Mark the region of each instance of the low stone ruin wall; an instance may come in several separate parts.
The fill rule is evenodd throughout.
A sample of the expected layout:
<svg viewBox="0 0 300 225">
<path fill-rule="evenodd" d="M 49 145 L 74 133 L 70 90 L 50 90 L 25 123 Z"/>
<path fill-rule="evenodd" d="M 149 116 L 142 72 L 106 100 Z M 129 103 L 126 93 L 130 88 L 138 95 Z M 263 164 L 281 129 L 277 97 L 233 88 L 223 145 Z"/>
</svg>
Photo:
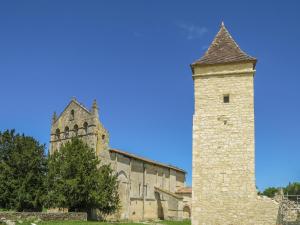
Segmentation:
<svg viewBox="0 0 300 225">
<path fill-rule="evenodd" d="M 3 218 L 10 220 L 23 220 L 30 219 L 34 220 L 39 219 L 44 221 L 57 220 L 73 220 L 86 221 L 87 219 L 87 213 L 81 212 L 59 212 L 55 213 L 39 212 L 0 212 L 0 219 Z"/>
<path fill-rule="evenodd" d="M 300 207 L 299 203 L 290 200 L 286 198 L 282 197 L 283 198 L 281 202 L 279 213 L 278 221 L 278 225 L 300 225 Z"/>
</svg>

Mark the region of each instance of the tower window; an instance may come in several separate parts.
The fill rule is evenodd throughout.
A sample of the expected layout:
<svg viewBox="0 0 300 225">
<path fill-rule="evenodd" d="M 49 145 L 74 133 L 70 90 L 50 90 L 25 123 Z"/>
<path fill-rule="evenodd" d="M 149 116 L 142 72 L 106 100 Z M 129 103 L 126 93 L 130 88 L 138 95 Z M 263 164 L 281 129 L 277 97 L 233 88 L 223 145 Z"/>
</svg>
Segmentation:
<svg viewBox="0 0 300 225">
<path fill-rule="evenodd" d="M 72 109 L 70 113 L 70 120 L 74 120 L 75 115 L 75 111 Z"/>
<path fill-rule="evenodd" d="M 65 128 L 65 138 L 68 138 L 69 136 L 69 127 L 67 125 Z"/>
<path fill-rule="evenodd" d="M 60 137 L 60 129 L 57 128 L 56 131 L 56 139 L 59 139 Z"/>
<path fill-rule="evenodd" d="M 105 135 L 103 133 L 102 138 L 103 141 L 105 139 Z"/>
<path fill-rule="evenodd" d="M 85 121 L 83 125 L 85 132 L 86 135 L 88 132 L 88 123 L 86 122 Z"/>
<path fill-rule="evenodd" d="M 74 126 L 74 131 L 76 137 L 78 134 L 78 125 L 76 123 Z"/>
<path fill-rule="evenodd" d="M 223 103 L 229 103 L 230 100 L 229 95 L 230 94 L 227 94 L 223 96 Z"/>
</svg>

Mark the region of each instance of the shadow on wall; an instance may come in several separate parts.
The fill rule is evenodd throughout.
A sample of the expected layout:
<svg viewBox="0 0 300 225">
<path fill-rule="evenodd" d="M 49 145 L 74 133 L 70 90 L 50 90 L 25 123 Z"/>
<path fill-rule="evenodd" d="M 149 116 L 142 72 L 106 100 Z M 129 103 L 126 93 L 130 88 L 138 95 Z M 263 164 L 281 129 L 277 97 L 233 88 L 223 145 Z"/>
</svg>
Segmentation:
<svg viewBox="0 0 300 225">
<path fill-rule="evenodd" d="M 164 211 L 161 201 L 160 193 L 156 192 L 155 193 L 155 198 L 157 202 L 157 214 L 159 219 L 164 220 Z"/>
</svg>

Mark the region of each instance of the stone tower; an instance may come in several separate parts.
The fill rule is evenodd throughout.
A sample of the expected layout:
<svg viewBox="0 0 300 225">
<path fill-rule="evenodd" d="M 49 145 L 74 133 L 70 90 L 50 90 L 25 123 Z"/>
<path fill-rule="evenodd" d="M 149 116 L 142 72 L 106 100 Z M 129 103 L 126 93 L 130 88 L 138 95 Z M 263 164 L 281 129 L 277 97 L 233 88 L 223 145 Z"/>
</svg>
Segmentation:
<svg viewBox="0 0 300 225">
<path fill-rule="evenodd" d="M 256 60 L 241 50 L 222 23 L 221 27 L 215 38 L 203 57 L 191 65 L 193 75 L 195 99 L 193 122 L 193 173 L 192 180 L 193 184 L 192 217 L 193 225 L 262 225 L 275 225 L 278 207 L 271 199 L 263 199 L 257 195 L 255 180 L 255 172 L 254 151 L 255 147 L 254 132 L 254 89 L 253 82 L 255 70 Z"/>
<path fill-rule="evenodd" d="M 101 123 L 99 119 L 97 102 L 94 100 L 93 104 L 90 110 L 89 110 L 81 104 L 74 98 L 73 98 L 60 115 L 58 118 L 55 112 L 52 119 L 51 133 L 50 142 L 50 154 L 61 147 L 61 145 L 71 140 L 71 138 L 76 136 L 81 139 L 91 147 L 95 149 L 96 154 L 99 156 L 102 154 L 107 155 L 108 153 L 109 136 L 107 131 Z"/>
</svg>

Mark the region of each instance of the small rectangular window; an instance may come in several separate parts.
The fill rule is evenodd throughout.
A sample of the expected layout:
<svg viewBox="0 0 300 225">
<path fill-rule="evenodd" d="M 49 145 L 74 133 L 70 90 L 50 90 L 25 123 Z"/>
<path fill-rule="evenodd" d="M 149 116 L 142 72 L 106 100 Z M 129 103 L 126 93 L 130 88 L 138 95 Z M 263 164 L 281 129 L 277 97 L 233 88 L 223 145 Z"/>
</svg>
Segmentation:
<svg viewBox="0 0 300 225">
<path fill-rule="evenodd" d="M 230 101 L 229 96 L 228 94 L 226 95 L 224 95 L 223 98 L 223 102 L 225 103 L 229 103 L 229 99 Z"/>
</svg>

